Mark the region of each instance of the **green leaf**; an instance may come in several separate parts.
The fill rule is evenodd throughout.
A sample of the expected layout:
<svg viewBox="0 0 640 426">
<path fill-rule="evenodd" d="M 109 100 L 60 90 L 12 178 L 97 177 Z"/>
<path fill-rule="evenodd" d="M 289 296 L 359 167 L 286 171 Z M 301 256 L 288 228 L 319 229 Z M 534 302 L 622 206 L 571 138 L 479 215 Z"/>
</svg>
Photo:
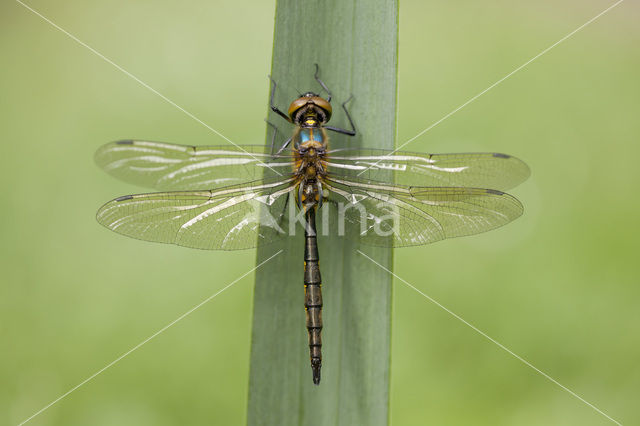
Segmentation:
<svg viewBox="0 0 640 426">
<path fill-rule="evenodd" d="M 385 248 L 361 247 L 336 236 L 321 236 L 318 241 L 323 282 L 324 311 L 322 382 L 316 387 L 312 382 L 305 323 L 303 277 L 303 232 L 297 232 L 297 236 L 258 248 L 257 264 L 280 250 L 284 251 L 260 268 L 256 274 L 248 414 L 248 425 L 387 425 L 389 416 L 389 404 L 391 308 L 391 276 L 358 253 L 358 248 L 390 270 L 392 263 L 392 250 Z M 320 65 L 320 76 L 332 92 L 333 114 L 331 125 L 348 128 L 348 122 L 340 104 L 353 94 L 349 107 L 358 132 L 356 138 L 331 133 L 331 147 L 371 147 L 393 149 L 395 139 L 398 13 L 396 2 L 378 0 L 320 1 L 279 0 L 276 9 L 272 72 L 273 79 L 278 83 L 275 100 L 280 109 L 286 111 L 290 102 L 306 91 L 322 91 L 314 79 L 315 63 Z M 277 141 L 281 143 L 291 134 L 293 127 L 271 111 L 268 120 L 278 128 Z M 268 127 L 266 143 L 271 144 L 273 131 Z"/>
</svg>

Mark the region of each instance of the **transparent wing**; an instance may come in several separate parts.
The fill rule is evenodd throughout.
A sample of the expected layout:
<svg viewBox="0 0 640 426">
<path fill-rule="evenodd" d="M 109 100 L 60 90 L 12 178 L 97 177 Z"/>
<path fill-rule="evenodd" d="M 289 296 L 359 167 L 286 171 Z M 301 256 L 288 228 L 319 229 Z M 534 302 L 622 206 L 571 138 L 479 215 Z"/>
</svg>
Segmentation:
<svg viewBox="0 0 640 426">
<path fill-rule="evenodd" d="M 265 170 L 273 171 L 273 176 L 289 177 L 292 173 L 292 154 L 288 152 L 276 156 L 269 153 L 269 148 L 264 146 L 207 146 L 199 147 L 156 142 L 132 140 L 124 140 L 106 144 L 99 148 L 95 155 L 95 162 L 108 173 L 124 181 L 145 187 L 163 190 L 202 190 L 219 188 L 261 179 Z"/>
<path fill-rule="evenodd" d="M 97 211 L 97 221 L 111 230 L 130 237 L 148 241 L 170 243 L 193 248 L 231 250 L 251 248 L 256 246 L 259 239 L 270 242 L 284 235 L 287 229 L 284 222 L 290 193 L 295 189 L 292 178 L 284 181 L 225 188 L 217 191 L 193 191 L 156 193 L 132 195 L 117 198 L 107 203 Z"/>
<path fill-rule="evenodd" d="M 358 179 L 385 182 L 395 178 L 395 184 L 409 186 L 436 186 L 488 188 L 502 190 L 507 190 L 518 185 L 528 178 L 530 171 L 527 165 L 519 159 L 505 154 L 495 153 L 428 154 L 424 153 L 395 152 L 371 149 L 343 149 L 329 152 L 328 167 L 329 173 L 342 177 L 357 177 Z"/>
<path fill-rule="evenodd" d="M 505 225 L 520 216 L 524 210 L 521 204 L 515 197 L 497 190 L 457 187 L 405 187 L 350 180 L 340 180 L 334 178 L 325 183 L 329 192 L 328 199 L 336 211 L 332 220 L 325 223 L 331 223 L 332 231 L 368 245 L 400 247 L 427 244 L 444 239 L 481 233 Z"/>
</svg>

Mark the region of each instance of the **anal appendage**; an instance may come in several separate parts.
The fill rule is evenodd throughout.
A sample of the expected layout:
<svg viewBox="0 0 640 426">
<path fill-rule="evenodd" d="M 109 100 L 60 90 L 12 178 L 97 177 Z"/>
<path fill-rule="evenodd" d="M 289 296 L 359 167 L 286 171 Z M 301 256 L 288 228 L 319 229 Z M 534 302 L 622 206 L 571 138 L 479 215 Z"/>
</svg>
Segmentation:
<svg viewBox="0 0 640 426">
<path fill-rule="evenodd" d="M 315 385 L 319 385 L 321 377 L 321 359 L 319 358 L 313 358 L 311 359 L 311 363 L 313 378 L 313 382 Z"/>
</svg>

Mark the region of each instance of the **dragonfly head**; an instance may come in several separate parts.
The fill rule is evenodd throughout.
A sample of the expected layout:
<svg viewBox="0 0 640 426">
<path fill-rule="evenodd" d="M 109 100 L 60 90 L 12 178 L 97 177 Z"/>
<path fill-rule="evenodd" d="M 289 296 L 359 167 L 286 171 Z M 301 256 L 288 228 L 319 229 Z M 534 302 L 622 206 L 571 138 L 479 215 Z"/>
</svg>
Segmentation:
<svg viewBox="0 0 640 426">
<path fill-rule="evenodd" d="M 329 121 L 332 113 L 332 109 L 331 105 L 327 100 L 312 92 L 306 92 L 291 103 L 288 112 L 293 123 L 307 127 L 317 127 Z"/>
</svg>

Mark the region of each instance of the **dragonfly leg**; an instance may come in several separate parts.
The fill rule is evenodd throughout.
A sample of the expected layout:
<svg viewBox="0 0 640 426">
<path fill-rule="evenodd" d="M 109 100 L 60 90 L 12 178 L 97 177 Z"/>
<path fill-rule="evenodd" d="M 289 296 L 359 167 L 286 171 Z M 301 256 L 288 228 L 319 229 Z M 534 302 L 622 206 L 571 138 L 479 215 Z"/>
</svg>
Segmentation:
<svg viewBox="0 0 640 426">
<path fill-rule="evenodd" d="M 282 151 L 286 149 L 289 145 L 292 140 L 292 137 L 289 137 L 280 148 L 276 153 L 276 155 L 278 155 L 282 153 Z"/>
<path fill-rule="evenodd" d="M 278 155 L 282 153 L 289 145 L 292 139 L 290 136 L 276 152 L 274 152 L 276 144 L 276 139 L 278 131 L 277 126 L 265 119 L 266 123 L 271 127 L 272 127 L 274 131 L 273 134 L 271 141 L 270 150 L 271 155 Z"/>
<path fill-rule="evenodd" d="M 283 112 L 274 104 L 275 92 L 277 85 L 274 79 L 270 76 L 269 77 L 269 78 L 272 84 L 272 88 L 270 98 L 270 109 L 283 118 L 287 121 L 291 123 L 291 121 L 290 117 Z"/>
<path fill-rule="evenodd" d="M 269 126 L 273 128 L 273 135 L 271 141 L 270 149 L 270 153 L 273 155 L 277 153 L 274 153 L 275 142 L 278 130 L 276 126 L 267 120 L 265 118 L 265 121 Z"/>
<path fill-rule="evenodd" d="M 332 95 L 329 89 L 326 85 L 319 77 L 319 66 L 317 63 L 315 64 L 316 70 L 314 76 L 316 80 L 327 93 L 327 102 L 331 102 L 332 96 Z"/>
<path fill-rule="evenodd" d="M 350 136 L 356 136 L 356 129 L 350 114 L 346 106 L 353 98 L 352 94 L 346 101 L 342 103 L 342 107 L 346 115 L 351 127 L 351 130 L 344 129 L 336 127 L 330 126 L 324 126 L 325 129 L 332 131 Z"/>
</svg>

